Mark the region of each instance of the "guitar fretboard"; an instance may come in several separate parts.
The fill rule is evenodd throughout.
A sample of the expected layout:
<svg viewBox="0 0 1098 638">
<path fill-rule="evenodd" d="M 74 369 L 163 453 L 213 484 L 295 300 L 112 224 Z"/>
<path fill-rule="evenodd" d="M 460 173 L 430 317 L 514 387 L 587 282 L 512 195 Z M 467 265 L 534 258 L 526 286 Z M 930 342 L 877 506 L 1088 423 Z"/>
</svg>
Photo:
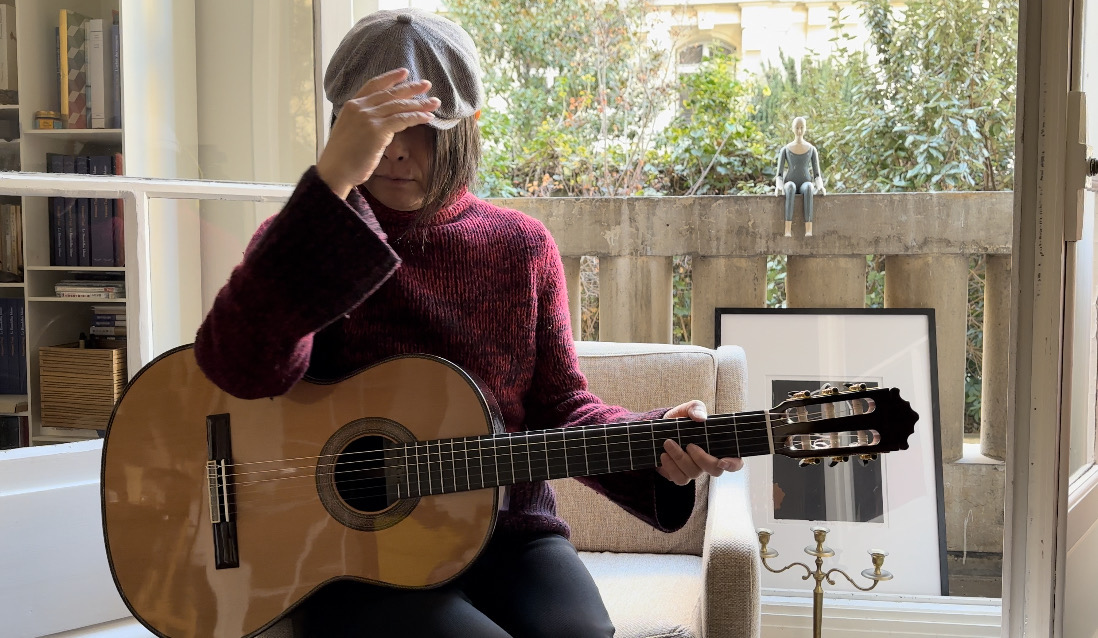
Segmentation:
<svg viewBox="0 0 1098 638">
<path fill-rule="evenodd" d="M 663 441 L 670 438 L 684 447 L 692 442 L 716 457 L 745 457 L 771 453 L 764 411 L 757 411 L 709 417 L 705 423 L 682 419 L 552 429 L 416 442 L 390 448 L 385 452 L 386 482 L 390 496 L 398 499 L 510 485 L 525 482 L 655 468 L 663 451 Z"/>
</svg>

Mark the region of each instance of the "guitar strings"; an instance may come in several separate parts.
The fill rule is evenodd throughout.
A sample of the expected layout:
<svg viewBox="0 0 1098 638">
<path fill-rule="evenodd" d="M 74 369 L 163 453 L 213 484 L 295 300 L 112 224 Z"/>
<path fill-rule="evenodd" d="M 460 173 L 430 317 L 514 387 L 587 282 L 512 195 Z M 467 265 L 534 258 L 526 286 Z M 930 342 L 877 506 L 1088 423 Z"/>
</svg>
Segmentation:
<svg viewBox="0 0 1098 638">
<path fill-rule="evenodd" d="M 597 429 L 605 432 L 606 445 L 621 444 L 609 439 L 618 438 L 629 438 L 637 433 L 624 432 L 615 434 L 610 432 L 648 423 L 653 426 L 675 424 L 691 424 L 689 428 L 677 427 L 677 435 L 681 437 L 684 432 L 692 435 L 699 431 L 708 432 L 709 427 L 722 427 L 731 424 L 736 427 L 745 426 L 758 426 L 766 424 L 766 419 L 746 420 L 732 419 L 730 415 L 717 415 L 705 423 L 686 418 L 630 422 L 602 425 L 590 425 L 544 430 L 536 430 L 486 435 L 481 439 L 477 434 L 470 437 L 456 437 L 450 440 L 442 439 L 408 442 L 404 445 L 426 445 L 433 441 L 438 441 L 440 445 L 450 445 L 452 454 L 453 447 L 460 440 L 468 439 L 472 441 L 507 437 L 511 440 L 515 434 L 523 439 L 516 443 L 509 440 L 507 445 L 514 447 L 537 445 L 548 445 L 547 442 L 530 442 L 527 437 L 563 433 L 572 433 Z M 229 465 L 235 468 L 245 466 L 329 458 L 341 456 L 345 458 L 368 454 L 378 454 L 377 449 L 359 452 L 352 452 L 237 463 Z M 766 440 L 770 437 L 765 431 L 758 428 L 752 428 L 747 431 L 740 431 L 735 433 L 740 443 L 751 443 Z M 294 469 L 309 469 L 313 465 L 286 468 L 278 468 L 267 470 L 253 470 L 242 472 L 235 472 L 226 476 L 237 477 L 249 475 L 284 471 Z M 830 420 L 838 417 L 808 414 L 807 418 L 797 423 L 806 423 Z M 781 427 L 792 424 L 780 423 L 774 427 Z M 729 436 L 723 431 L 715 434 L 722 436 Z M 725 421 L 713 425 L 712 420 Z M 661 436 L 660 439 L 675 438 L 670 436 Z M 372 469 L 388 469 L 388 467 L 378 467 Z M 424 454 L 430 454 L 429 449 Z M 781 417 L 772 421 L 779 421 Z"/>
<path fill-rule="evenodd" d="M 507 449 L 518 449 L 525 447 L 526 451 L 518 451 L 517 454 L 529 454 L 529 448 L 534 445 L 550 445 L 545 438 L 542 442 L 530 441 L 530 437 L 543 432 L 537 431 L 525 431 L 523 432 L 490 435 L 486 438 L 499 440 L 506 436 L 509 440 L 506 444 Z M 281 462 L 317 459 L 332 459 L 341 456 L 345 459 L 355 456 L 384 453 L 378 450 L 370 450 L 359 452 L 351 452 L 312 456 L 299 457 L 288 459 L 249 462 L 234 464 L 229 467 L 277 463 Z M 226 476 L 235 478 L 256 474 L 265 474 L 279 472 L 284 472 L 296 469 L 307 469 L 326 467 L 324 463 L 294 467 L 232 473 Z M 754 444 L 760 441 L 765 441 L 769 438 L 766 433 L 754 434 L 760 431 L 756 428 L 746 432 L 736 433 L 743 435 L 738 438 L 741 448 L 744 443 Z M 463 439 L 457 438 L 452 440 L 438 439 L 440 451 L 436 454 L 441 455 L 448 453 L 453 457 L 457 450 L 456 445 Z M 684 418 L 680 423 L 688 422 L 695 425 L 689 428 L 678 428 L 678 434 L 681 438 L 684 431 L 688 434 L 692 434 L 700 430 L 707 430 L 709 425 Z M 609 439 L 615 438 L 630 437 L 630 433 L 610 434 L 604 437 L 607 441 L 606 445 L 621 445 Z M 405 463 L 398 463 L 390 466 L 378 465 L 361 468 L 379 470 L 403 467 L 411 464 Z M 642 422 L 627 424 L 615 424 L 611 427 L 601 426 L 578 426 L 582 428 L 617 429 Z M 418 453 L 405 457 L 410 458 L 429 457 L 432 453 L 428 447 L 422 454 Z M 808 419 L 800 423 L 829 420 L 833 417 L 814 417 L 810 415 Z M 561 448 L 553 448 L 548 451 L 563 451 L 567 456 L 567 449 L 562 443 Z M 736 425 L 759 425 L 766 421 L 754 421 Z M 427 441 L 410 442 L 416 446 L 412 449 L 418 449 L 419 445 L 427 445 Z M 828 436 L 829 432 L 819 434 L 804 434 L 801 436 Z M 467 455 L 470 448 L 467 444 L 461 452 Z M 675 438 L 670 436 L 658 436 L 658 440 Z M 561 429 L 547 431 L 548 434 L 558 433 Z M 486 446 L 481 445 L 476 448 L 478 452 L 482 451 Z M 516 434 L 521 439 L 516 443 L 513 439 Z M 449 447 L 446 452 L 441 449 L 444 445 Z M 482 440 L 477 437 L 472 437 L 471 441 Z M 576 431 L 572 428 L 567 428 L 569 432 Z M 722 432 L 719 436 L 729 436 Z"/>
<path fill-rule="evenodd" d="M 509 481 L 499 481 L 499 475 L 495 474 L 493 484 L 486 484 L 486 474 L 482 473 L 480 486 L 475 486 L 474 475 L 466 474 L 463 486 L 459 480 L 460 476 L 456 474 L 447 477 L 441 469 L 433 473 L 429 471 L 427 479 L 429 490 L 420 491 L 421 486 L 417 476 L 416 489 L 421 493 L 413 495 L 400 490 L 395 496 L 387 486 L 378 484 L 384 478 L 376 477 L 340 480 L 338 492 L 343 499 L 383 496 L 387 498 L 393 497 L 394 501 L 387 501 L 381 509 L 389 506 L 395 501 L 410 498 L 495 488 L 511 484 L 558 478 L 568 478 L 567 474 L 557 477 L 552 476 L 552 469 L 561 470 L 559 462 L 555 468 L 547 468 L 547 477 L 535 476 L 532 471 L 526 473 L 525 479 L 520 472 Z M 235 507 L 238 514 L 266 507 L 281 506 L 285 504 L 282 500 L 275 502 L 246 502 Z M 316 488 L 312 483 L 305 484 L 297 483 L 277 491 L 277 496 L 281 499 L 298 490 L 314 492 Z M 247 486 L 251 486 L 276 480 L 286 480 L 294 478 L 316 478 L 311 474 L 306 474 L 241 484 Z M 343 472 L 333 472 L 332 475 L 357 473 L 357 469 Z M 584 476 L 595 476 L 613 472 L 603 472 L 585 473 Z M 431 491 L 434 486 L 434 479 L 438 479 L 439 492 Z M 655 469 L 656 465 L 647 465 L 639 469 Z M 348 487 L 369 482 L 366 487 Z M 620 461 L 629 455 L 619 455 L 615 457 Z M 444 484 L 449 477 L 452 488 Z"/>
<path fill-rule="evenodd" d="M 430 458 L 428 454 L 421 455 L 417 454 L 415 463 L 417 479 L 417 490 L 419 489 L 422 476 L 418 470 L 419 467 L 426 465 L 426 479 L 429 488 L 433 486 L 433 479 L 438 477 L 441 490 L 447 489 L 443 484 L 447 478 L 451 479 L 451 483 L 455 485 L 454 491 L 462 491 L 457 484 L 457 480 L 462 476 L 456 473 L 456 464 L 459 456 L 463 456 L 466 464 L 470 461 L 469 453 L 470 449 L 458 450 L 453 443 L 446 444 L 440 443 L 438 455 L 435 460 L 426 460 L 421 463 L 418 459 L 422 456 Z M 336 464 L 322 464 L 315 466 L 301 466 L 293 468 L 286 468 L 279 470 L 271 470 L 260 472 L 251 472 L 254 474 L 273 472 L 286 472 L 299 469 L 308 471 L 306 473 L 287 476 L 282 476 L 254 481 L 240 483 L 235 485 L 236 488 L 246 487 L 268 482 L 277 481 L 281 481 L 298 478 L 311 478 L 315 477 L 315 469 L 332 466 Z M 331 471 L 332 476 L 343 474 L 357 474 L 366 471 L 371 471 L 376 472 L 394 467 L 409 468 L 413 466 L 412 463 L 399 463 L 393 466 L 373 465 L 368 465 L 364 463 L 358 467 L 354 467 L 341 471 Z M 555 468 L 547 465 L 546 472 L 550 479 L 554 469 L 558 470 L 567 465 L 560 462 L 567 459 L 559 456 L 556 460 L 546 457 L 547 463 L 555 465 Z M 494 462 L 497 465 L 495 474 L 497 481 L 499 476 L 498 467 L 498 458 L 501 457 L 505 458 L 522 455 L 523 451 L 517 451 L 512 454 L 503 455 L 501 454 L 490 454 L 491 460 L 487 461 L 490 467 Z M 608 458 L 607 466 L 610 467 L 613 463 L 614 457 L 619 461 L 626 459 L 632 460 L 632 455 L 628 452 L 624 454 L 611 452 L 608 450 L 607 458 Z M 817 452 L 822 456 L 827 456 L 829 453 L 833 455 L 841 455 L 843 448 L 817 448 L 809 450 Z M 449 445 L 449 462 L 454 469 L 450 472 L 451 476 L 447 477 L 441 465 L 448 461 L 444 457 L 447 453 L 441 449 L 443 445 Z M 369 481 L 375 483 L 379 480 L 384 480 L 380 477 L 371 477 L 359 479 L 341 481 L 341 485 L 347 485 L 356 482 Z M 465 473 L 465 481 L 466 489 L 471 489 L 472 479 L 472 474 Z M 513 450 L 525 446 L 527 449 L 525 453 L 529 455 L 529 449 L 530 445 L 525 443 L 522 443 L 512 446 Z M 527 456 L 526 462 L 528 469 L 527 476 L 533 476 L 533 468 L 530 464 L 529 456 Z M 483 455 L 484 448 L 482 447 L 477 450 L 482 461 L 490 457 Z M 387 488 L 375 486 L 371 488 L 362 488 L 365 489 L 372 489 L 376 494 L 379 490 L 383 491 Z M 436 473 L 432 473 L 431 465 L 439 464 L 439 469 Z M 703 424 L 690 420 L 689 423 L 697 423 L 699 427 L 690 428 L 696 431 Z M 565 451 L 563 447 L 558 449 L 548 449 L 547 452 Z M 378 454 L 384 452 L 374 451 L 372 452 L 363 452 L 358 454 Z M 482 486 L 484 481 L 485 475 L 483 472 L 484 463 L 482 462 Z M 826 434 L 821 435 L 803 435 L 806 436 L 829 436 Z M 756 440 L 766 437 L 752 437 Z M 357 490 L 344 490 L 349 493 Z M 322 458 L 320 457 L 301 457 L 304 458 Z M 406 481 L 410 484 L 410 476 Z M 653 458 L 659 458 L 657 453 Z M 809 420 L 823 420 L 822 418 Z M 304 485 L 301 487 L 313 487 Z M 657 467 L 654 465 L 647 467 Z M 662 450 L 658 453 L 662 454 Z M 381 463 L 385 463 L 382 459 Z M 248 473 L 240 473 L 243 475 Z"/>
<path fill-rule="evenodd" d="M 474 475 L 466 474 L 463 486 L 458 480 L 461 476 L 455 473 L 448 477 L 441 468 L 433 474 L 429 468 L 426 479 L 428 490 L 422 491 L 422 476 L 417 473 L 416 490 L 420 492 L 416 497 L 434 495 L 434 480 L 438 478 L 439 494 L 493 488 L 498 485 L 485 485 L 487 474 L 482 473 L 480 487 L 474 487 Z M 360 479 L 345 479 L 340 482 L 339 494 L 345 498 L 379 496 L 402 498 L 410 498 L 412 494 L 405 494 L 403 489 L 396 495 L 391 494 L 388 487 L 377 483 L 381 478 L 368 477 Z M 554 469 L 547 466 L 546 477 L 536 476 L 532 470 L 526 473 L 527 478 L 523 478 L 521 473 L 511 477 L 510 483 L 520 483 L 537 480 L 568 477 L 567 473 L 557 477 L 553 477 L 553 471 L 562 469 L 559 461 Z M 297 490 L 307 490 L 311 493 L 316 489 L 312 483 L 296 483 L 277 492 L 280 499 Z M 249 486 L 276 480 L 287 480 L 293 478 L 315 478 L 315 474 L 308 473 L 301 475 L 289 476 L 243 484 Z M 258 504 L 250 503 L 237 508 L 238 512 L 248 511 L 254 507 L 273 506 L 278 504 L 267 502 Z M 352 469 L 344 472 L 333 472 L 331 475 L 355 473 L 359 471 Z M 494 476 L 496 484 L 505 485 L 509 481 L 499 481 L 499 473 Z M 348 487 L 348 485 L 370 482 L 366 487 Z M 619 460 L 628 459 L 628 454 L 624 455 L 611 455 Z M 608 472 L 590 472 L 585 474 L 591 476 Z M 653 469 L 657 465 L 646 465 L 643 469 Z M 816 450 L 824 456 L 829 455 L 823 450 Z M 839 451 L 830 455 L 842 455 Z M 406 484 L 410 487 L 411 483 L 410 478 Z M 453 487 L 446 487 L 448 482 Z"/>
</svg>

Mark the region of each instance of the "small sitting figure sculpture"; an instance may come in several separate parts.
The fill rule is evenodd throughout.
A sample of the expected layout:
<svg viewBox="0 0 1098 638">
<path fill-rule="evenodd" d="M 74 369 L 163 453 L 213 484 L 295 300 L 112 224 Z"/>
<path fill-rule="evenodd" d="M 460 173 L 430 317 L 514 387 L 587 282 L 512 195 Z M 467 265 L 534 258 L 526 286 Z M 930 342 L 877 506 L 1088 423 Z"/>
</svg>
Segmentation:
<svg viewBox="0 0 1098 638">
<path fill-rule="evenodd" d="M 813 198 L 814 194 L 826 195 L 817 149 L 803 138 L 807 129 L 806 118 L 798 116 L 792 122 L 794 140 L 782 148 L 778 155 L 775 196 L 785 195 L 785 236 L 790 238 L 795 197 L 798 192 L 804 196 L 805 237 L 812 237 L 813 217 Z"/>
</svg>

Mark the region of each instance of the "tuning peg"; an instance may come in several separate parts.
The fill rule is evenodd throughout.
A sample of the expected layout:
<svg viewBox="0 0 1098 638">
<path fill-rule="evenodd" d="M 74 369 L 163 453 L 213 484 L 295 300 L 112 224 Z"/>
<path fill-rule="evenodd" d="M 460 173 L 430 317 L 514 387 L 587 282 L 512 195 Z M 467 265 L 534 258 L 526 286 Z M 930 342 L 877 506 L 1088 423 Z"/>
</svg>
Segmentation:
<svg viewBox="0 0 1098 638">
<path fill-rule="evenodd" d="M 858 456 L 862 462 L 863 466 L 868 465 L 872 461 L 876 461 L 878 457 L 878 454 L 875 453 L 871 454 L 863 454 Z"/>
<path fill-rule="evenodd" d="M 866 391 L 867 387 L 865 383 L 843 383 L 849 392 Z"/>
<path fill-rule="evenodd" d="M 840 463 L 849 462 L 850 458 L 849 456 L 835 456 L 830 459 L 829 463 L 829 467 L 835 467 Z"/>
<path fill-rule="evenodd" d="M 788 391 L 788 397 L 794 399 L 806 399 L 811 397 L 811 393 L 808 391 L 801 390 L 803 391 Z"/>
<path fill-rule="evenodd" d="M 801 458 L 798 463 L 800 467 L 804 467 L 817 465 L 821 462 L 821 458 Z"/>
<path fill-rule="evenodd" d="M 822 387 L 812 394 L 822 396 L 827 396 L 834 395 L 839 393 L 839 389 L 829 383 L 825 383 Z"/>
</svg>

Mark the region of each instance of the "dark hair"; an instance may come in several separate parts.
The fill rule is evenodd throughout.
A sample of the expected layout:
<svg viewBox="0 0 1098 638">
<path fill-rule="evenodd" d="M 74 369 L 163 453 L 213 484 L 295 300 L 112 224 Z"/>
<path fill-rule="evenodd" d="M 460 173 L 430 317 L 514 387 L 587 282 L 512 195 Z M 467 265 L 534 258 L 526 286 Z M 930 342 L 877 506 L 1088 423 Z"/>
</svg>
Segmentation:
<svg viewBox="0 0 1098 638">
<path fill-rule="evenodd" d="M 434 151 L 431 162 L 431 177 L 427 185 L 423 208 L 413 224 L 417 225 L 429 223 L 432 217 L 451 202 L 452 198 L 463 188 L 474 188 L 482 152 L 480 132 L 476 117 L 471 116 L 462 119 L 452 128 L 443 130 L 431 128 L 434 133 Z"/>
<path fill-rule="evenodd" d="M 413 227 L 429 223 L 434 216 L 445 207 L 462 187 L 471 189 L 475 186 L 476 178 L 482 154 L 480 130 L 475 115 L 460 120 L 453 128 L 442 130 L 432 128 L 434 151 L 431 162 L 431 178 L 427 185 L 423 206 L 413 223 Z M 333 113 L 330 126 L 334 126 L 337 113 Z"/>
</svg>

